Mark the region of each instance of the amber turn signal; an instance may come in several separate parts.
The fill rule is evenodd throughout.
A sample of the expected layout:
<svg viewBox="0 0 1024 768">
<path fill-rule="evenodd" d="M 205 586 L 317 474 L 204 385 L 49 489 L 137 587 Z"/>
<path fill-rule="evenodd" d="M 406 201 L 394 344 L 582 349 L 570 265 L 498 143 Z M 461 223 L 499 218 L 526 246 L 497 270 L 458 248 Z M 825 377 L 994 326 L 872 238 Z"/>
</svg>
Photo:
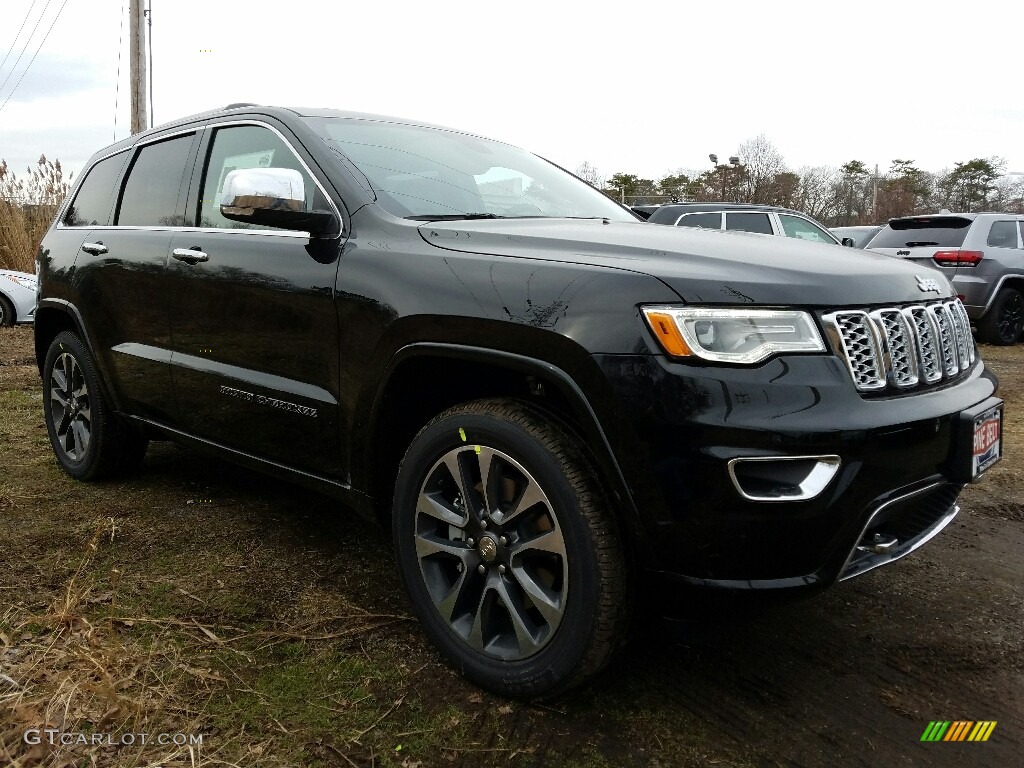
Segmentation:
<svg viewBox="0 0 1024 768">
<path fill-rule="evenodd" d="M 691 356 L 692 352 L 684 340 L 672 316 L 665 312 L 645 310 L 644 314 L 655 336 L 662 347 L 669 355 L 677 357 Z"/>
</svg>

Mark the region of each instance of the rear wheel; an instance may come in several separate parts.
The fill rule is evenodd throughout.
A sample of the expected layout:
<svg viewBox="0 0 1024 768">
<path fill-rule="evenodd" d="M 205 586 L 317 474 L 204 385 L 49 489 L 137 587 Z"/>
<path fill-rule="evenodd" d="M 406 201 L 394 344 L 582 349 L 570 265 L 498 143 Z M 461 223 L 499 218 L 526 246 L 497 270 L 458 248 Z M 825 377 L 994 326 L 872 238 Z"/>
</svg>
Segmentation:
<svg viewBox="0 0 1024 768">
<path fill-rule="evenodd" d="M 451 663 L 477 684 L 503 695 L 530 697 L 555 694 L 582 682 L 602 668 L 623 640 L 626 628 L 625 569 L 621 545 L 592 469 L 569 435 L 541 413 L 515 402 L 496 400 L 471 403 L 448 410 L 428 424 L 410 444 L 396 482 L 394 513 L 395 544 L 402 577 L 414 608 L 427 633 Z"/>
<path fill-rule="evenodd" d="M 110 408 L 102 393 L 94 363 L 86 347 L 74 333 L 62 332 L 55 337 L 48 350 L 43 369 L 43 403 L 45 420 L 52 448 L 59 463 L 68 474 L 79 480 L 91 480 L 136 468 L 143 458 L 148 444 L 147 439 L 121 421 Z"/>
<path fill-rule="evenodd" d="M 983 341 L 991 344 L 1004 346 L 1016 343 L 1024 329 L 1024 298 L 1018 290 L 1007 288 L 1000 292 L 992 306 L 986 314 L 977 325 L 979 338 Z"/>
</svg>

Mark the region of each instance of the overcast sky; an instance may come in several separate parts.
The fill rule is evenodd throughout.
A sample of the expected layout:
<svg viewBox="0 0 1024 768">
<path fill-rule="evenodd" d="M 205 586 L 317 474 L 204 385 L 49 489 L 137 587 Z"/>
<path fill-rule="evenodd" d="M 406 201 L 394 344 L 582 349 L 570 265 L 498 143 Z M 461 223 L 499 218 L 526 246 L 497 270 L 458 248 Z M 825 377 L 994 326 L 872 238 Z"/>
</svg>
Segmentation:
<svg viewBox="0 0 1024 768">
<path fill-rule="evenodd" d="M 977 157 L 1003 156 L 1007 171 L 1024 171 L 1024 51 L 1018 43 L 1024 24 L 1024 4 L 1014 1 L 957 4 L 895 0 L 847 3 L 782 1 L 718 3 L 666 2 L 611 3 L 519 0 L 515 3 L 294 0 L 280 3 L 209 0 L 151 0 L 155 123 L 235 102 L 331 107 L 401 116 L 457 127 L 525 147 L 572 170 L 587 160 L 606 176 L 621 170 L 656 179 L 671 170 L 709 168 L 708 153 L 727 157 L 744 141 L 764 132 L 794 170 L 806 165 L 838 165 L 855 158 L 885 170 L 894 158 L 910 159 L 931 172 Z M 0 73 L 0 124 L 0 153 L 19 174 L 43 152 L 76 172 L 94 151 L 128 134 L 127 11 L 123 0 L 0 0 L 0 57 L 7 53 L 24 18 L 28 21 Z M 120 95 L 115 126 L 119 38 L 122 18 Z M 55 16 L 57 21 L 26 75 L 26 67 Z M 18 65 L 13 66 L 37 21 L 36 31 Z"/>
</svg>

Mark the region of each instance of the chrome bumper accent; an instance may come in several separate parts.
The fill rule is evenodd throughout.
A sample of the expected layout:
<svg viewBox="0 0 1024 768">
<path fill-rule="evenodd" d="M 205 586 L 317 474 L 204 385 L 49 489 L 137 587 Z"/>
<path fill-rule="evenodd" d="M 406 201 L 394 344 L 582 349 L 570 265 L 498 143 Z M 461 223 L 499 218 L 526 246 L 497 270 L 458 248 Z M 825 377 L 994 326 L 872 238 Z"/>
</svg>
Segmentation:
<svg viewBox="0 0 1024 768">
<path fill-rule="evenodd" d="M 840 573 L 838 580 L 843 581 L 895 561 L 923 546 L 949 525 L 961 509 L 955 499 L 964 486 L 943 481 L 939 481 L 885 502 L 872 513 L 857 539 Z M 941 497 L 932 500 L 924 499 L 921 506 L 930 505 L 930 509 L 914 508 L 887 521 L 886 516 L 894 506 L 941 489 L 951 493 L 955 490 L 951 503 L 947 505 Z M 893 537 L 892 530 L 910 529 L 910 535 L 896 536 L 896 544 L 889 543 L 888 539 Z M 887 546 L 879 546 L 875 536 L 882 535 Z"/>
</svg>

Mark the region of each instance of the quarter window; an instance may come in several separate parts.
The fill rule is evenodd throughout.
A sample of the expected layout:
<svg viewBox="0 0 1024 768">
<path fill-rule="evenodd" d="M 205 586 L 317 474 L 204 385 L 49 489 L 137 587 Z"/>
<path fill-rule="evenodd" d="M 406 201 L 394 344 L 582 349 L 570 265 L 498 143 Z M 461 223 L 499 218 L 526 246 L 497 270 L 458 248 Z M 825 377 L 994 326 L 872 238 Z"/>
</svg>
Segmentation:
<svg viewBox="0 0 1024 768">
<path fill-rule="evenodd" d="M 733 212 L 731 211 L 726 213 L 726 230 L 741 231 L 768 234 L 774 234 L 768 214 L 764 213 L 748 212 Z"/>
<path fill-rule="evenodd" d="M 714 229 L 721 229 L 721 213 L 715 213 L 705 212 L 684 215 L 677 223 L 677 226 Z"/>
<path fill-rule="evenodd" d="M 115 185 L 128 155 L 126 151 L 102 160 L 94 165 L 88 173 L 78 191 L 73 202 L 66 212 L 63 223 L 67 226 L 104 226 L 108 224 Z"/>
<path fill-rule="evenodd" d="M 182 226 L 185 220 L 178 212 L 178 201 L 181 184 L 193 137 L 189 134 L 141 147 L 133 163 L 122 192 L 117 221 L 118 226 Z"/>
<path fill-rule="evenodd" d="M 831 244 L 836 244 L 836 239 L 832 237 L 821 228 L 802 218 L 790 215 L 780 214 L 780 219 L 786 235 L 790 237 Z"/>
<path fill-rule="evenodd" d="M 1015 221 L 997 221 L 993 223 L 988 236 L 987 245 L 992 247 L 1013 248 L 1018 248 L 1018 228 Z"/>
<path fill-rule="evenodd" d="M 309 174 L 294 153 L 276 133 L 264 127 L 247 125 L 223 128 L 216 131 L 212 140 L 205 171 L 199 205 L 199 226 L 204 227 L 238 229 L 272 229 L 272 227 L 227 219 L 220 212 L 220 203 L 225 179 L 230 171 L 251 168 L 284 168 L 298 171 L 303 177 L 305 192 L 305 211 L 329 210 L 330 206 Z"/>
</svg>

